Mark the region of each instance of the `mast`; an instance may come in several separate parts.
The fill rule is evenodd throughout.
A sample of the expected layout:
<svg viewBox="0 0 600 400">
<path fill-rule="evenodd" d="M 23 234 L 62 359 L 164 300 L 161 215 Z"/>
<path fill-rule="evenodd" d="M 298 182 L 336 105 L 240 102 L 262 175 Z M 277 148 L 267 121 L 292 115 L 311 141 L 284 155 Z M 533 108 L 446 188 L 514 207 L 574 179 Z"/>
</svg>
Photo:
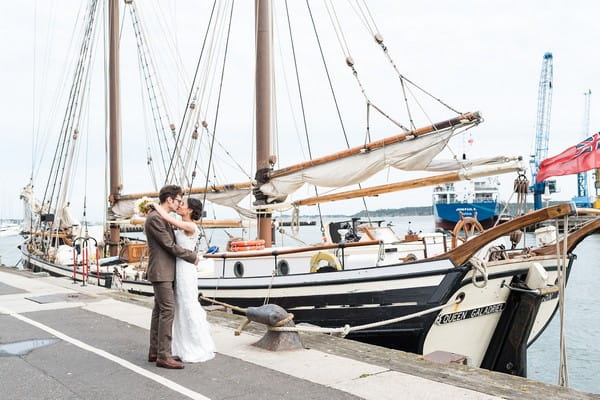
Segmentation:
<svg viewBox="0 0 600 400">
<path fill-rule="evenodd" d="M 118 0 L 109 0 L 108 4 L 109 12 L 109 73 L 108 80 L 109 102 L 109 156 L 110 186 L 109 201 L 113 203 L 119 200 L 120 192 L 122 188 L 121 175 L 121 127 L 120 104 L 119 57 L 119 15 Z M 118 255 L 118 246 L 120 238 L 120 228 L 118 224 L 110 224 L 110 237 L 109 241 L 110 255 L 114 256 Z"/>
<path fill-rule="evenodd" d="M 256 74 L 255 79 L 256 91 L 256 173 L 258 183 L 265 180 L 271 167 L 270 147 L 271 123 L 271 80 L 272 76 L 271 65 L 271 0 L 255 0 L 256 22 Z M 264 240 L 266 248 L 272 246 L 271 217 L 270 210 L 258 208 L 257 215 L 258 238 Z M 254 204 L 259 206 L 267 203 L 264 197 L 258 195 Z"/>
</svg>

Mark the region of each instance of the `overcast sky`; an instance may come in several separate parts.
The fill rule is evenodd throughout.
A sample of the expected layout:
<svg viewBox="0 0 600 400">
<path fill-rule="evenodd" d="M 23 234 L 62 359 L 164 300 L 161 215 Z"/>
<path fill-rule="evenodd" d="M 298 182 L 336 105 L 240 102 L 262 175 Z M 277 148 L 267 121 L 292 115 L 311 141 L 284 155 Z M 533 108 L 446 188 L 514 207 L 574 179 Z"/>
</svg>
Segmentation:
<svg viewBox="0 0 600 400">
<path fill-rule="evenodd" d="M 537 92 L 543 56 L 548 51 L 554 55 L 554 79 L 549 156 L 554 155 L 583 139 L 584 91 L 591 89 L 590 133 L 598 131 L 600 120 L 596 90 L 600 90 L 597 43 L 600 36 L 600 26 L 597 22 L 600 6 L 597 1 L 466 1 L 393 1 L 376 0 L 368 2 L 375 21 L 395 62 L 402 73 L 460 111 L 481 111 L 486 121 L 472 131 L 473 144 L 468 150 L 472 157 L 503 154 L 528 156 L 533 153 L 537 107 Z M 0 52 L 3 62 L 0 78 L 1 97 L 0 218 L 21 217 L 19 194 L 40 154 L 32 156 L 32 138 L 35 131 L 40 136 L 41 111 L 62 115 L 63 109 L 54 109 L 55 90 L 68 71 L 67 49 L 78 40 L 73 34 L 73 26 L 82 1 L 36 1 L 0 2 Z M 174 35 L 181 64 L 179 73 L 174 68 L 162 79 L 169 88 L 176 123 L 187 94 L 211 2 L 198 0 L 162 1 L 159 9 L 155 1 L 146 0 L 138 6 L 147 23 L 150 36 L 159 37 L 166 34 L 150 17 L 158 10 Z M 231 41 L 245 40 L 241 46 L 231 48 L 226 75 L 232 95 L 224 95 L 223 118 L 218 131 L 232 130 L 229 137 L 240 138 L 252 123 L 252 2 L 237 1 Z M 351 11 L 345 11 L 346 2 L 335 1 L 360 76 L 374 102 L 392 110 L 402 102 L 397 78 L 390 74 L 393 83 L 386 83 L 377 68 L 390 72 L 390 65 Z M 329 55 L 340 57 L 332 68 L 341 98 L 356 97 L 358 101 L 342 110 L 356 131 L 354 145 L 360 144 L 365 131 L 364 100 L 354 79 L 346 67 L 336 40 L 327 41 Z M 370 209 L 431 205 L 431 188 L 367 199 Z M 306 34 L 295 42 L 298 57 L 313 67 L 299 67 L 301 78 L 313 89 L 325 87 L 318 58 L 311 59 L 309 49 L 314 47 L 314 38 Z M 318 127 L 311 122 L 311 130 L 323 140 L 314 144 L 317 156 L 344 149 L 345 143 L 332 133 L 336 122 L 324 122 Z M 89 173 L 78 179 L 78 186 L 85 186 L 91 203 L 102 204 L 102 178 L 93 178 L 91 170 L 100 169 L 100 161 L 88 161 Z M 306 96 L 307 119 L 336 121 L 329 102 L 315 94 Z M 293 25 L 298 31 L 309 24 L 304 2 L 289 2 Z M 124 107 L 139 101 L 139 90 L 134 84 L 140 73 L 134 72 L 123 84 Z M 561 191 L 554 199 L 568 200 L 576 194 L 576 176 L 558 178 Z M 144 165 L 145 150 L 140 148 L 137 155 L 124 159 L 124 173 L 137 177 L 136 166 Z M 310 1 L 324 38 L 331 31 L 321 1 Z M 251 143 L 237 138 L 228 149 L 240 160 L 247 155 Z M 355 213 L 362 208 L 357 200 L 347 205 L 326 205 L 323 211 Z M 140 179 L 125 178 L 125 192 L 145 191 Z M 397 128 L 374 123 L 374 137 L 397 133 Z M 137 115 L 131 123 L 124 118 L 124 133 L 145 128 Z M 514 176 L 503 176 L 503 199 L 509 198 Z M 101 102 L 92 110 L 89 124 L 96 124 L 102 114 Z M 282 133 L 291 119 L 284 116 L 285 106 L 281 106 Z M 296 146 L 294 140 L 280 139 L 282 147 Z M 89 152 L 102 154 L 103 145 L 96 143 Z M 285 32 L 287 21 L 277 20 L 277 30 Z M 41 185 L 46 174 L 41 166 L 36 185 Z M 399 175 L 389 174 L 379 180 L 396 181 Z M 173 57 L 165 50 L 159 63 Z M 289 47 L 282 46 L 277 52 L 289 54 Z M 102 213 L 87 211 L 95 218 Z M 134 92 L 138 100 L 127 100 Z M 277 16 L 284 10 L 279 2 Z M 44 152 L 54 151 L 50 143 Z M 292 76 L 288 76 L 290 84 L 296 84 Z M 363 51 L 373 53 L 362 58 Z M 310 208 L 303 212 L 314 214 Z M 457 144 L 454 151 L 463 149 Z"/>
</svg>

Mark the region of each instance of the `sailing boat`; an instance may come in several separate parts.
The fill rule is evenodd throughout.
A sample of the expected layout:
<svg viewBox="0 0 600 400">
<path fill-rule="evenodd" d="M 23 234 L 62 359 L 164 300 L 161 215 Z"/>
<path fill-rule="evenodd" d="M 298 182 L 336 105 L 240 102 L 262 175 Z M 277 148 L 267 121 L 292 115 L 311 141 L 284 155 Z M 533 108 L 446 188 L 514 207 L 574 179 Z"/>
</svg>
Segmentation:
<svg viewBox="0 0 600 400">
<path fill-rule="evenodd" d="M 388 227 L 352 226 L 323 229 L 327 242 L 299 247 L 274 246 L 272 214 L 282 205 L 293 208 L 356 197 L 367 196 L 520 170 L 520 159 L 500 158 L 471 161 L 469 168 L 456 161 L 435 161 L 434 157 L 444 149 L 453 135 L 482 123 L 479 112 L 458 113 L 452 118 L 420 127 L 398 124 L 367 98 L 368 110 L 379 113 L 403 132 L 378 140 L 367 140 L 361 145 L 290 166 L 275 168 L 277 162 L 271 153 L 271 69 L 272 13 L 270 0 L 256 0 L 256 165 L 254 178 L 246 182 L 219 185 L 208 180 L 213 163 L 207 164 L 205 187 L 193 187 L 199 131 L 205 130 L 214 144 L 216 121 L 211 130 L 199 110 L 205 108 L 194 82 L 180 133 L 171 148 L 167 182 L 180 182 L 193 195 L 210 202 L 231 206 L 242 215 L 256 214 L 257 238 L 243 238 L 230 242 L 223 252 L 213 248 L 203 253 L 197 287 L 203 297 L 243 307 L 263 305 L 267 300 L 293 312 L 296 321 L 327 327 L 346 326 L 349 338 L 379 343 L 422 354 L 440 350 L 466 355 L 472 365 L 520 375 L 526 375 L 526 347 L 543 331 L 558 305 L 556 279 L 573 266 L 575 245 L 600 225 L 599 218 L 562 237 L 549 235 L 532 249 L 515 233 L 530 225 L 571 215 L 576 211 L 567 203 L 525 215 L 477 235 L 469 227 L 449 238 L 439 234 L 397 236 Z M 120 221 L 135 222 L 136 201 L 157 193 L 121 194 L 119 155 L 118 76 L 118 23 L 112 23 L 110 33 L 110 163 L 110 237 L 106 240 L 112 257 L 100 257 L 92 235 L 69 233 L 66 214 L 56 217 L 66 203 L 64 197 L 54 203 L 54 213 L 43 201 L 37 209 L 41 221 L 31 228 L 31 239 L 22 247 L 24 264 L 88 283 L 111 286 L 117 282 L 122 289 L 151 294 L 151 284 L 144 279 L 144 244 L 120 241 Z M 288 197 L 307 182 L 322 187 L 345 187 L 356 184 L 391 166 L 403 169 L 446 172 L 411 180 L 314 196 L 285 203 Z M 228 25 L 227 19 L 209 25 L 206 37 Z M 109 1 L 110 21 L 118 21 L 117 0 Z M 239 202 L 252 191 L 254 195 L 253 208 L 244 208 Z M 74 257 L 61 264 L 59 255 L 61 246 Z M 375 41 L 388 56 L 381 34 L 374 34 Z M 229 3 L 215 13 L 227 17 Z M 346 62 L 356 77 L 354 61 L 347 57 Z M 33 197 L 23 194 L 29 205 L 34 205 Z M 403 85 L 412 83 L 398 73 Z"/>
</svg>

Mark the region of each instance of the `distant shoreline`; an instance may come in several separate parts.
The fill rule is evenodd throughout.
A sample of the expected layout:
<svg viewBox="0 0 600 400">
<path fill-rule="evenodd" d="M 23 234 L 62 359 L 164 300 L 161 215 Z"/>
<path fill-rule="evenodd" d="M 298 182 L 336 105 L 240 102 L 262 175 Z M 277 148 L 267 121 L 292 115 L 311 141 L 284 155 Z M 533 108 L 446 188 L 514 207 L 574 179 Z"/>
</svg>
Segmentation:
<svg viewBox="0 0 600 400">
<path fill-rule="evenodd" d="M 423 206 L 409 207 L 378 209 L 367 212 L 363 210 L 353 214 L 324 214 L 323 217 L 334 218 L 368 218 L 394 217 L 417 216 L 433 216 L 433 206 Z M 499 212 L 510 215 L 515 215 L 517 212 L 517 203 L 509 203 L 508 205 L 504 202 L 500 202 Z M 301 214 L 301 218 L 319 218 L 319 214 Z M 13 219 L 6 219 L 1 221 L 20 224 L 23 220 Z M 552 201 L 547 204 L 550 206 L 567 202 L 568 201 Z M 525 210 L 533 210 L 533 203 L 527 203 L 525 206 Z M 287 214 L 283 214 L 282 217 L 287 218 L 291 218 L 291 215 Z M 93 225 L 102 224 L 102 222 L 88 222 Z"/>
<path fill-rule="evenodd" d="M 363 210 L 354 214 L 347 215 L 345 214 L 326 214 L 325 217 L 362 217 L 383 217 L 416 216 L 433 216 L 433 206 L 421 206 L 419 207 L 406 207 L 391 209 L 380 209 L 367 212 Z M 499 212 L 510 215 L 515 215 L 518 210 L 518 205 L 514 203 L 499 202 Z M 550 201 L 548 206 L 564 203 L 568 201 Z M 526 203 L 525 210 L 531 210 L 534 208 L 533 203 Z M 318 218 L 320 215 L 301 215 L 301 217 L 308 218 Z"/>
</svg>

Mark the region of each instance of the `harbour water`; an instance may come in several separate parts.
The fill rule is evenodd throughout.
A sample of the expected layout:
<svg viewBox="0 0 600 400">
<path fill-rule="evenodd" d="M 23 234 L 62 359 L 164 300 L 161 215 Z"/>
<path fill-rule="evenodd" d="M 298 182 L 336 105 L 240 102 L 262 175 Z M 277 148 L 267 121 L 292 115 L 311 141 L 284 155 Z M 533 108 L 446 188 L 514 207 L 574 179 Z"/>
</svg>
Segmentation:
<svg viewBox="0 0 600 400">
<path fill-rule="evenodd" d="M 598 294 L 597 288 L 600 283 L 600 235 L 596 234 L 585 239 L 576 250 L 578 258 L 574 269 L 571 274 L 566 293 L 566 306 L 565 329 L 569 378 L 569 387 L 582 391 L 600 394 L 600 349 L 597 345 L 597 339 L 600 335 L 600 309 L 595 306 Z M 558 313 L 544 332 L 528 350 L 528 377 L 539 381 L 556 384 L 558 380 L 560 349 L 560 321 Z M 415 232 L 424 231 L 433 231 L 433 220 L 431 216 L 416 216 L 414 217 L 385 217 L 383 224 L 391 223 L 392 228 L 398 234 L 403 235 L 410 229 Z M 21 240 L 19 236 L 0 237 L 0 252 L 1 262 L 10 266 L 16 265 L 20 257 L 17 247 Z M 307 243 L 319 242 L 320 234 L 318 221 L 316 226 L 301 226 L 299 237 Z M 211 236 L 214 244 L 224 243 L 226 236 L 223 231 L 207 231 L 207 236 Z M 284 227 L 284 234 L 278 234 L 278 240 L 290 245 L 295 244 L 289 227 Z M 230 235 L 240 235 L 240 230 L 229 230 Z"/>
</svg>

